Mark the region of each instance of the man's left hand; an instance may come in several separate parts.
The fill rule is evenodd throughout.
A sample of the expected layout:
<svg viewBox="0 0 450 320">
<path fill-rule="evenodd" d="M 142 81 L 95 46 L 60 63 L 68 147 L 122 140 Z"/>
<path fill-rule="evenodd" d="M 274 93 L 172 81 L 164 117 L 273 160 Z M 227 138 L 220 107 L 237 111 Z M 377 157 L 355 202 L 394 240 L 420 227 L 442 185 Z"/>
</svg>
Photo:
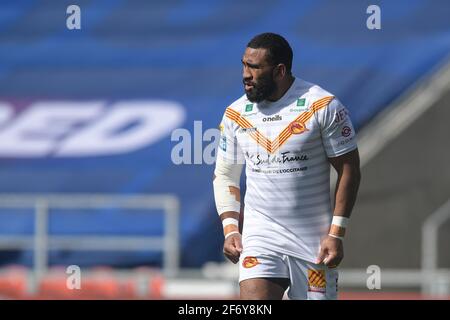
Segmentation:
<svg viewBox="0 0 450 320">
<path fill-rule="evenodd" d="M 323 263 L 330 268 L 337 267 L 340 263 L 344 257 L 343 244 L 342 240 L 333 237 L 328 235 L 321 242 L 320 251 L 317 259 L 316 264 L 320 264 Z"/>
</svg>

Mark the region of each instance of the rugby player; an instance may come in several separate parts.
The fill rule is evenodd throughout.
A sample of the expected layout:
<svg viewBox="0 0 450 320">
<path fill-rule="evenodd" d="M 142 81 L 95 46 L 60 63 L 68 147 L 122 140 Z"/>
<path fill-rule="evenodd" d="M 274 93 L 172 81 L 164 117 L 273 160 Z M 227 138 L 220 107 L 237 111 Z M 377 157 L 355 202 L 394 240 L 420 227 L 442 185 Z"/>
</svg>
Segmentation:
<svg viewBox="0 0 450 320">
<path fill-rule="evenodd" d="M 354 129 L 347 110 L 335 96 L 317 85 L 305 81 L 291 74 L 293 54 L 290 45 L 282 36 L 271 33 L 264 33 L 254 37 L 248 44 L 242 58 L 244 95 L 227 107 L 220 125 L 221 133 L 213 183 L 216 206 L 223 225 L 225 239 L 223 251 L 226 257 L 234 263 L 239 263 L 240 299 L 337 299 L 338 266 L 343 257 L 343 240 L 360 182 L 359 158 Z M 243 227 L 239 225 L 241 203 L 239 182 L 244 163 L 247 180 L 244 211 Z M 332 210 L 330 192 L 330 165 L 338 172 L 334 205 Z"/>
</svg>

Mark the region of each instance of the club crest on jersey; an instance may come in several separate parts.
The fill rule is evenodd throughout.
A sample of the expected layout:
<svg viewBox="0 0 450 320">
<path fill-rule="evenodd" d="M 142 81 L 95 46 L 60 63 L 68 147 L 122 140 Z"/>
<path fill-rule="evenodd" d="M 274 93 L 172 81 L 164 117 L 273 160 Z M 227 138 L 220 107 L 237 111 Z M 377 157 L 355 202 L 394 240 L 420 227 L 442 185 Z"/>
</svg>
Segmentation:
<svg viewBox="0 0 450 320">
<path fill-rule="evenodd" d="M 309 131 L 306 127 L 304 123 L 297 121 L 296 121 L 290 124 L 290 130 L 292 134 L 300 134 L 306 131 Z"/>
<path fill-rule="evenodd" d="M 256 266 L 256 265 L 260 264 L 257 258 L 253 256 L 248 256 L 246 257 L 245 257 L 242 263 L 242 266 L 245 268 L 251 268 Z"/>
<path fill-rule="evenodd" d="M 312 292 L 316 292 L 325 293 L 326 291 L 326 283 L 325 270 L 322 270 L 308 269 L 308 291 Z"/>
</svg>

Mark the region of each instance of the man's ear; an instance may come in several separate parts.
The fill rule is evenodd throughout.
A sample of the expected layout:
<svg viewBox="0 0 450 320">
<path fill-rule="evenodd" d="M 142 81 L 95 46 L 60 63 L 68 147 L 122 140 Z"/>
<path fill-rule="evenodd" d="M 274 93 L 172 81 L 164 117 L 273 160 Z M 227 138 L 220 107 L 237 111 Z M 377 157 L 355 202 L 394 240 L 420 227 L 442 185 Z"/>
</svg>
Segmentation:
<svg viewBox="0 0 450 320">
<path fill-rule="evenodd" d="M 276 71 L 274 76 L 280 78 L 278 79 L 283 79 L 286 75 L 286 66 L 283 64 L 278 64 L 275 69 Z"/>
</svg>

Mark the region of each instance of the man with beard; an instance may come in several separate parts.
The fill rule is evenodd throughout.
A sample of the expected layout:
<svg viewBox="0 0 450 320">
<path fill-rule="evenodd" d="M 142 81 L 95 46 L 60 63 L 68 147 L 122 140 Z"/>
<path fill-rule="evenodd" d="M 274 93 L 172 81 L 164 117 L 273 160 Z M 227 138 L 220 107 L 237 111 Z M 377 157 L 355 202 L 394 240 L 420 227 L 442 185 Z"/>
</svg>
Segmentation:
<svg viewBox="0 0 450 320">
<path fill-rule="evenodd" d="M 293 53 L 287 41 L 279 35 L 271 33 L 256 35 L 248 44 L 242 59 L 245 94 L 227 108 L 220 125 L 221 133 L 213 182 L 216 207 L 222 221 L 225 238 L 223 251 L 226 257 L 234 263 L 239 262 L 240 299 L 282 299 L 286 290 L 289 299 L 337 299 L 337 268 L 343 257 L 343 238 L 356 197 L 360 179 L 359 158 L 354 130 L 347 110 L 333 95 L 316 85 L 293 76 L 291 72 Z M 244 162 L 246 166 L 247 187 L 245 197 L 244 221 L 241 236 L 239 222 L 241 205 L 239 183 Z M 338 173 L 334 209 L 330 207 L 330 163 Z"/>
</svg>

